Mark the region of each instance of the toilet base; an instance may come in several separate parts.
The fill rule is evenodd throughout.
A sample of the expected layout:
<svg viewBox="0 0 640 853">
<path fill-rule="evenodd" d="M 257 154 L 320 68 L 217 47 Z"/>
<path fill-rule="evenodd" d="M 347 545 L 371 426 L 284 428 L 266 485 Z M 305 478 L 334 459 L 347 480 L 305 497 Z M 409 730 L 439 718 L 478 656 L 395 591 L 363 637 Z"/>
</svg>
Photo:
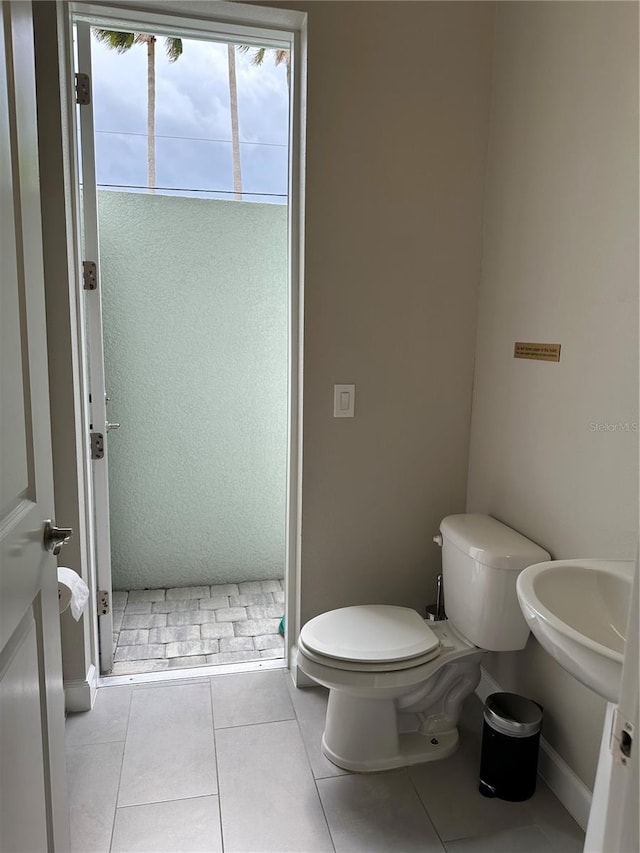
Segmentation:
<svg viewBox="0 0 640 853">
<path fill-rule="evenodd" d="M 335 753 L 327 745 L 324 734 L 322 740 L 322 752 L 332 763 L 346 770 L 362 773 L 379 772 L 445 758 L 456 752 L 459 740 L 458 731 L 454 730 L 429 738 L 417 732 L 399 733 L 398 738 L 398 752 L 392 756 L 357 760 L 346 758 Z"/>
<path fill-rule="evenodd" d="M 344 769 L 356 772 L 375 772 L 444 758 L 456 751 L 458 743 L 458 733 L 455 720 L 442 715 L 437 718 L 436 724 L 427 731 L 422 730 L 400 731 L 395 699 L 372 699 L 340 691 L 330 690 L 325 727 L 322 742 L 322 751 L 331 762 Z"/>
</svg>

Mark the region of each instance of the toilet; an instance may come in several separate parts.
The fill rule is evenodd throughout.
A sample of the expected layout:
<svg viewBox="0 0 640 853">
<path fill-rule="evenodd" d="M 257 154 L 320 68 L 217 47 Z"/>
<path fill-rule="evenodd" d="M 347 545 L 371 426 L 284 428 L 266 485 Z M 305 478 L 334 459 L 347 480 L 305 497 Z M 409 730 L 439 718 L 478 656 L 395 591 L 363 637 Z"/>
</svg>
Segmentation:
<svg viewBox="0 0 640 853">
<path fill-rule="evenodd" d="M 318 615 L 303 626 L 298 639 L 297 666 L 308 678 L 330 689 L 322 745 L 323 754 L 338 767 L 357 772 L 374 772 L 444 758 L 456 751 L 458 740 L 457 726 L 463 701 L 479 684 L 481 660 L 486 651 L 514 651 L 524 648 L 529 632 L 516 597 L 516 577 L 527 566 L 550 559 L 549 553 L 525 537 L 488 515 L 462 514 L 447 516 L 440 524 L 440 535 L 433 538 L 442 548 L 442 566 L 446 620 L 427 622 L 412 608 L 377 604 L 345 607 Z"/>
</svg>

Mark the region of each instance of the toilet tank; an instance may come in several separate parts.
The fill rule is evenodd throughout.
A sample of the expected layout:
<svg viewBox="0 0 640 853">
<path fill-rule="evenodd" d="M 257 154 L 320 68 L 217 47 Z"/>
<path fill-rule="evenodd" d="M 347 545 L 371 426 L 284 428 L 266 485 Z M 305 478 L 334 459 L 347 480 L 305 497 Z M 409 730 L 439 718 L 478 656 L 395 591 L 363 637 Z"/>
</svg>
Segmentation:
<svg viewBox="0 0 640 853">
<path fill-rule="evenodd" d="M 516 531 L 487 515 L 471 514 L 460 514 L 446 517 L 441 523 L 444 600 L 446 615 L 453 626 L 472 643 L 480 648 L 493 651 L 510 651 L 524 648 L 529 632 L 518 602 L 516 592 L 516 581 L 520 572 L 530 565 L 551 559 L 548 552 Z"/>
</svg>

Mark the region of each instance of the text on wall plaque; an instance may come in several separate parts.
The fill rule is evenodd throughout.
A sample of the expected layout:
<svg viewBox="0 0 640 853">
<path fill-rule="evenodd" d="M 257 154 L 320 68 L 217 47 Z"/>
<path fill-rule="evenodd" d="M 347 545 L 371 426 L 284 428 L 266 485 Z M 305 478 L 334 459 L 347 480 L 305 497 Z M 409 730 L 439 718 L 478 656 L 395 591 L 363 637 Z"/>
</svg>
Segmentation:
<svg viewBox="0 0 640 853">
<path fill-rule="evenodd" d="M 520 358 L 559 362 L 560 358 L 561 344 L 556 344 L 521 342 L 514 343 L 514 358 Z"/>
</svg>

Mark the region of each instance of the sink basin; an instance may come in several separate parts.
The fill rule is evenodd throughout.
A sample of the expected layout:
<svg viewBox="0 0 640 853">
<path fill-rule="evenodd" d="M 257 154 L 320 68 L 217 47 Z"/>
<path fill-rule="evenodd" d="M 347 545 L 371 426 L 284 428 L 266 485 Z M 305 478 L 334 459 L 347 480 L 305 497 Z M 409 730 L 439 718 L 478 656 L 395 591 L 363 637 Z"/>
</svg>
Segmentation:
<svg viewBox="0 0 640 853">
<path fill-rule="evenodd" d="M 542 645 L 565 670 L 610 702 L 618 703 L 634 565 L 633 561 L 610 561 L 595 559 L 550 561 L 532 565 L 521 572 L 517 580 L 517 595 L 522 611 L 531 631 Z"/>
</svg>

